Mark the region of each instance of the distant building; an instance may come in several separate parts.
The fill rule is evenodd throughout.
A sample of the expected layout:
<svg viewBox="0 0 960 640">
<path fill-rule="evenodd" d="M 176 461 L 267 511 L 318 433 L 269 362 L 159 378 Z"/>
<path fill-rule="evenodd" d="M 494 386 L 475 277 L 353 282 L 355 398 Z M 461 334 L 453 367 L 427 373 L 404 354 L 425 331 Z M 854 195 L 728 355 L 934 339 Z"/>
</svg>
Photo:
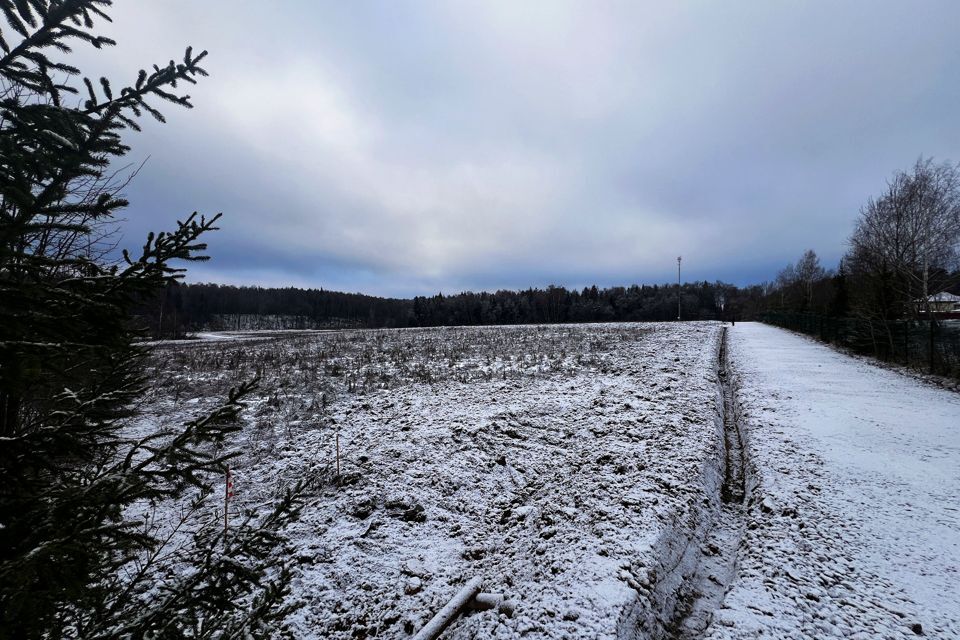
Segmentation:
<svg viewBox="0 0 960 640">
<path fill-rule="evenodd" d="M 948 292 L 941 292 L 928 297 L 926 303 L 921 299 L 916 300 L 918 311 L 921 315 L 927 314 L 928 305 L 932 314 L 941 317 L 960 317 L 960 296 L 952 294 Z"/>
</svg>

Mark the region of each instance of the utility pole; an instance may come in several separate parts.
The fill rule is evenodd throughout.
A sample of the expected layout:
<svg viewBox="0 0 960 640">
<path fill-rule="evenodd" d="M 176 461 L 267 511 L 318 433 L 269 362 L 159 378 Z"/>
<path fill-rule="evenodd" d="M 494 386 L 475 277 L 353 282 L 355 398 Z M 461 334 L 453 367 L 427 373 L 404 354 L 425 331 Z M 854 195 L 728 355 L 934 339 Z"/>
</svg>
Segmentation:
<svg viewBox="0 0 960 640">
<path fill-rule="evenodd" d="M 681 264 L 682 256 L 677 256 L 678 272 L 678 313 L 677 320 L 680 321 L 681 319 Z"/>
</svg>

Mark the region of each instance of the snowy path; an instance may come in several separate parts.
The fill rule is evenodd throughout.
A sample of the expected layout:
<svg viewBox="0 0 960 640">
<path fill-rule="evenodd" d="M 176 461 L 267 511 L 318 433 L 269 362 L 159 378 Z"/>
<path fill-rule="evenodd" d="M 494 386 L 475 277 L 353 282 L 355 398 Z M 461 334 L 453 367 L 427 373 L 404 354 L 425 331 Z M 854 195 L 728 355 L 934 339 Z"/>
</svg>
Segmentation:
<svg viewBox="0 0 960 640">
<path fill-rule="evenodd" d="M 730 349 L 737 380 L 753 497 L 748 509 L 748 533 L 741 551 L 739 575 L 708 633 L 711 638 L 750 637 L 820 637 L 889 638 L 925 636 L 940 638 L 960 638 L 960 396 L 842 354 L 806 338 L 769 326 L 747 323 L 729 329 Z"/>
</svg>

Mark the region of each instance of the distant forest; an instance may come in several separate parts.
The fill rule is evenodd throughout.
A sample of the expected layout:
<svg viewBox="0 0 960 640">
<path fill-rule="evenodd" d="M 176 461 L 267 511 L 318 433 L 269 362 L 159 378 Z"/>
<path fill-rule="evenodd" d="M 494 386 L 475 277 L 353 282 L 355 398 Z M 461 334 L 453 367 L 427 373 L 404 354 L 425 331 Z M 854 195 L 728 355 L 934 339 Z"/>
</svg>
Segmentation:
<svg viewBox="0 0 960 640">
<path fill-rule="evenodd" d="M 836 270 L 823 268 L 815 251 L 807 250 L 796 263 L 787 264 L 774 281 L 742 287 L 720 282 L 700 281 L 681 285 L 671 284 L 600 288 L 593 286 L 578 290 L 555 286 L 522 290 L 423 296 L 410 299 L 387 298 L 317 289 L 275 288 L 170 282 L 154 296 L 141 303 L 136 314 L 145 333 L 153 337 L 182 338 L 192 332 L 210 330 L 373 328 L 676 320 L 679 312 L 683 320 L 761 320 L 816 334 L 827 340 L 825 320 L 831 319 L 854 323 L 844 331 L 872 336 L 866 345 L 847 338 L 843 344 L 887 358 L 877 346 L 876 335 L 893 334 L 895 325 L 927 316 L 915 301 L 923 295 L 915 286 L 897 296 L 887 291 L 896 283 L 885 272 L 875 278 L 866 273 L 854 256 L 845 256 Z M 925 285 L 930 293 L 946 292 L 960 294 L 960 272 L 928 267 Z M 871 315 L 877 289 L 883 306 L 879 326 Z"/>
<path fill-rule="evenodd" d="M 466 292 L 453 295 L 418 296 L 412 299 L 385 298 L 317 289 L 241 287 L 212 284 L 180 284 L 172 281 L 156 298 L 142 303 L 139 314 L 151 336 L 180 337 L 191 331 L 255 329 L 367 328 L 630 321 L 659 321 L 676 320 L 678 312 L 678 285 L 641 285 L 573 290 L 555 286 L 489 293 Z M 763 309 L 768 290 L 763 286 L 739 287 L 723 283 L 704 282 L 684 283 L 680 290 L 680 310 L 682 319 L 750 319 Z"/>
</svg>

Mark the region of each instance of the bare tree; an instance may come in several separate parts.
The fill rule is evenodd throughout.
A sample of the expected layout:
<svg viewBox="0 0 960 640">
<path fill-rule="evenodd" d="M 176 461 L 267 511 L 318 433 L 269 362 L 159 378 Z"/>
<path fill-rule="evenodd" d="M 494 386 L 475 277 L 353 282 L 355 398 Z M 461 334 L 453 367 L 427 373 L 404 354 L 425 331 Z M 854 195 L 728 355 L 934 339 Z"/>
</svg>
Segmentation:
<svg viewBox="0 0 960 640">
<path fill-rule="evenodd" d="M 936 329 L 930 305 L 930 296 L 954 284 L 960 261 L 960 166 L 920 158 L 909 172 L 898 172 L 888 183 L 886 191 L 878 198 L 869 200 L 863 208 L 850 242 L 848 263 L 855 280 L 855 309 L 860 316 L 867 319 L 888 344 L 893 347 L 893 324 L 905 318 L 917 318 L 922 312 L 930 321 L 931 333 Z"/>
<path fill-rule="evenodd" d="M 793 263 L 789 263 L 778 273 L 775 284 L 776 289 L 779 294 L 781 308 L 786 306 L 787 300 L 787 295 L 796 282 L 796 271 Z"/>
<path fill-rule="evenodd" d="M 797 263 L 794 270 L 797 283 L 801 286 L 803 297 L 803 309 L 810 309 L 813 299 L 813 288 L 815 283 L 826 276 L 826 272 L 820 263 L 818 256 L 812 249 L 808 249 L 803 255 Z"/>
<path fill-rule="evenodd" d="M 796 264 L 790 263 L 778 273 L 776 284 L 779 291 L 781 307 L 791 306 L 802 311 L 809 311 L 813 305 L 814 285 L 827 275 L 817 255 L 812 249 L 807 249 Z"/>
</svg>

